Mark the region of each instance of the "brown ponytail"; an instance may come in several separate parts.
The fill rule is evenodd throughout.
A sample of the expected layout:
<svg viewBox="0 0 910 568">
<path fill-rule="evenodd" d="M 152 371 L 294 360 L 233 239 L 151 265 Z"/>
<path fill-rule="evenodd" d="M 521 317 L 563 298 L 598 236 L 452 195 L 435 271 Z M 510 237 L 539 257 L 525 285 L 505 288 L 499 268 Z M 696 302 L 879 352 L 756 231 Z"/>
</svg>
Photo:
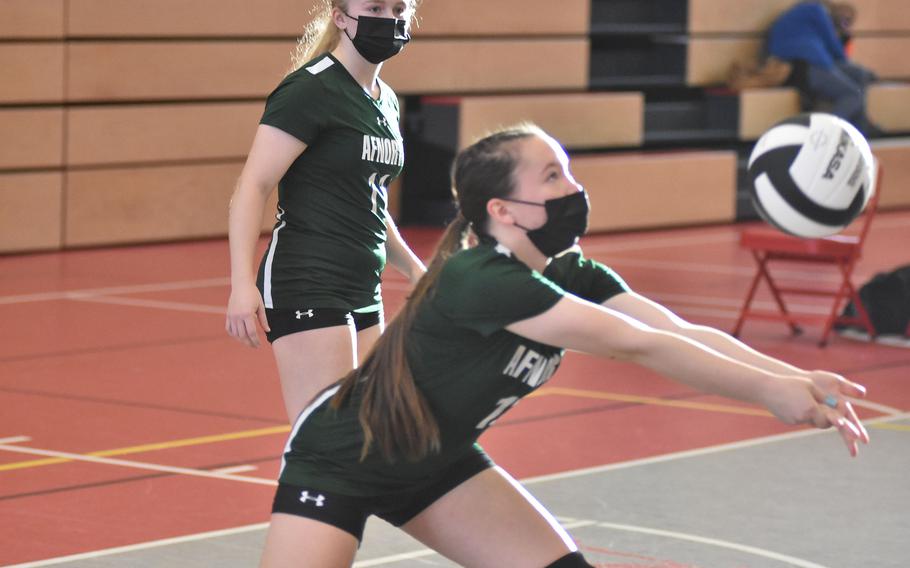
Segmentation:
<svg viewBox="0 0 910 568">
<path fill-rule="evenodd" d="M 357 390 L 360 394 L 359 420 L 364 433 L 361 460 L 365 459 L 375 443 L 384 459 L 391 461 L 400 456 L 415 461 L 441 449 L 440 431 L 429 404 L 415 383 L 407 358 L 407 337 L 421 303 L 433 294 L 443 267 L 451 256 L 466 247 L 471 231 L 476 235 L 485 235 L 487 222 L 486 203 L 492 198 L 509 196 L 514 189 L 514 171 L 518 160 L 513 142 L 544 133 L 537 127 L 527 123 L 487 136 L 459 153 L 452 170 L 453 190 L 459 205 L 459 213 L 448 226 L 439 243 L 427 271 L 418 283 L 402 309 L 377 341 L 361 366 L 344 377 L 330 405 L 337 410 Z"/>
<path fill-rule="evenodd" d="M 469 222 L 459 213 L 448 226 L 439 243 L 426 272 L 419 281 L 402 310 L 388 326 L 367 357 L 363 365 L 346 376 L 332 401 L 332 406 L 337 409 L 350 395 L 354 389 L 362 389 L 359 417 L 364 436 L 361 460 L 365 458 L 375 442 L 383 457 L 391 461 L 398 454 L 410 460 L 417 460 L 440 449 L 440 435 L 438 426 L 428 403 L 415 384 L 406 355 L 406 337 L 422 300 L 430 294 L 447 259 L 465 246 Z"/>
</svg>

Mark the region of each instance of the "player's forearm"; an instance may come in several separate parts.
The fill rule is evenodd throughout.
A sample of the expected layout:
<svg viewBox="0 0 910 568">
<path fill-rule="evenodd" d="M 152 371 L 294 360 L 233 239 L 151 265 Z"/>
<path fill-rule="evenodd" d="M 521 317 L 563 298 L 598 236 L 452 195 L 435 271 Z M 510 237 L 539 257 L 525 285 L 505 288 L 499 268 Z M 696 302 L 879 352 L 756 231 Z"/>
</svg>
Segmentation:
<svg viewBox="0 0 910 568">
<path fill-rule="evenodd" d="M 244 185 L 242 178 L 238 183 L 231 200 L 229 212 L 229 240 L 231 264 L 231 275 L 232 285 L 244 285 L 255 280 L 254 257 L 257 243 L 261 233 L 262 223 L 268 192 L 249 185 Z"/>
<path fill-rule="evenodd" d="M 757 351 L 730 335 L 716 329 L 705 326 L 694 325 L 682 334 L 740 362 L 777 374 L 806 376 L 807 371 Z"/>
<path fill-rule="evenodd" d="M 426 270 L 425 266 L 419 258 L 413 252 L 401 236 L 393 220 L 387 217 L 386 222 L 388 235 L 387 246 L 387 251 L 389 263 L 407 277 L 412 282 L 416 282 Z"/>
<path fill-rule="evenodd" d="M 767 395 L 773 383 L 781 377 L 782 373 L 774 373 L 756 366 L 737 360 L 698 342 L 674 333 L 652 330 L 645 333 L 640 345 L 632 355 L 632 360 L 668 377 L 701 391 L 765 406 Z"/>
</svg>

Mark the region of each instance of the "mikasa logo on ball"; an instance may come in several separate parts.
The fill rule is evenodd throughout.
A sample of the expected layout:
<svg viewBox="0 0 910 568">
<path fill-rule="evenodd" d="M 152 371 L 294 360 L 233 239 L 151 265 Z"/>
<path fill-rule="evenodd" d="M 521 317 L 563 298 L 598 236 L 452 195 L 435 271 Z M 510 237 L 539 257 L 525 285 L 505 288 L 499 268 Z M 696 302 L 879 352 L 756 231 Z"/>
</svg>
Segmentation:
<svg viewBox="0 0 910 568">
<path fill-rule="evenodd" d="M 839 169 L 846 152 L 847 148 L 850 143 L 850 137 L 846 131 L 842 131 L 834 155 L 828 164 L 823 176 L 824 179 L 833 179 L 835 172 Z"/>
<path fill-rule="evenodd" d="M 795 116 L 778 123 L 762 135 L 749 158 L 748 171 L 751 181 L 750 194 L 757 213 L 770 224 L 789 234 L 806 238 L 826 237 L 840 232 L 861 212 L 875 190 L 872 177 L 874 158 L 867 142 L 855 128 L 844 120 L 830 114 L 814 113 Z"/>
</svg>

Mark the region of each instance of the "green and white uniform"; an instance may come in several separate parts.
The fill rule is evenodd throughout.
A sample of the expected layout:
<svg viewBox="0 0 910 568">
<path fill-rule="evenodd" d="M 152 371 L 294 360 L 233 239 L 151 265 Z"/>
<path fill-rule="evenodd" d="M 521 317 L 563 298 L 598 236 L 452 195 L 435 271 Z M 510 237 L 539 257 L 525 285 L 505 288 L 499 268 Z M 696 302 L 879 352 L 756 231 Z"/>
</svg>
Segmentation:
<svg viewBox="0 0 910 568">
<path fill-rule="evenodd" d="M 475 442 L 482 432 L 519 400 L 546 382 L 559 366 L 565 350 L 526 339 L 506 330 L 506 325 L 544 313 L 568 293 L 599 303 L 628 290 L 621 278 L 599 262 L 584 259 L 579 253 L 570 253 L 552 260 L 542 275 L 534 271 L 492 240 L 485 240 L 476 247 L 453 254 L 441 272 L 435 291 L 420 305 L 407 339 L 409 363 L 417 386 L 429 402 L 440 429 L 443 450 L 416 463 L 401 459 L 390 465 L 374 450 L 363 463 L 358 462 L 364 438 L 358 420 L 359 394 L 357 390 L 338 412 L 328 408 L 328 400 L 337 388 L 327 391 L 302 413 L 295 424 L 286 449 L 280 483 L 311 488 L 353 496 L 370 497 L 407 490 L 438 476 L 450 465 L 472 452 L 483 452 Z"/>
<path fill-rule="evenodd" d="M 287 76 L 269 96 L 261 123 L 278 128 L 307 144 L 307 148 L 293 163 L 280 181 L 278 192 L 278 213 L 270 244 L 262 260 L 257 281 L 266 308 L 282 309 L 313 308 L 337 308 L 354 311 L 376 311 L 381 307 L 380 278 L 385 262 L 387 187 L 400 174 L 404 161 L 397 96 L 388 85 L 379 80 L 381 95 L 377 101 L 363 90 L 341 63 L 329 55 L 321 55 Z"/>
</svg>

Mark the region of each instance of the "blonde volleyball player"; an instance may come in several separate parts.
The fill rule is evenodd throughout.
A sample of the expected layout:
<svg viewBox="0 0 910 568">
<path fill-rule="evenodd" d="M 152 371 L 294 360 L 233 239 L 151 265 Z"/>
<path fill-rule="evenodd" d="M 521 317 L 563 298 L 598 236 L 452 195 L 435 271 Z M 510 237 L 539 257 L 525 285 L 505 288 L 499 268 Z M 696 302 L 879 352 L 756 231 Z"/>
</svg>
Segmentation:
<svg viewBox="0 0 910 568">
<path fill-rule="evenodd" d="M 302 40 L 294 69 L 269 96 L 251 150 L 233 195 L 230 213 L 231 291 L 226 320 L 227 333 L 249 346 L 259 346 L 257 326 L 264 328 L 276 359 L 288 417 L 292 421 L 314 394 L 354 367 L 383 330 L 380 276 L 387 259 L 414 283 L 426 269 L 402 239 L 386 208 L 387 185 L 400 174 L 404 161 L 397 95 L 378 77 L 383 62 L 398 53 L 409 40 L 409 26 L 418 0 L 326 0 L 322 15 L 313 22 Z M 277 221 L 257 274 L 253 271 L 255 250 L 267 197 L 277 184 L 279 193 Z"/>
</svg>

